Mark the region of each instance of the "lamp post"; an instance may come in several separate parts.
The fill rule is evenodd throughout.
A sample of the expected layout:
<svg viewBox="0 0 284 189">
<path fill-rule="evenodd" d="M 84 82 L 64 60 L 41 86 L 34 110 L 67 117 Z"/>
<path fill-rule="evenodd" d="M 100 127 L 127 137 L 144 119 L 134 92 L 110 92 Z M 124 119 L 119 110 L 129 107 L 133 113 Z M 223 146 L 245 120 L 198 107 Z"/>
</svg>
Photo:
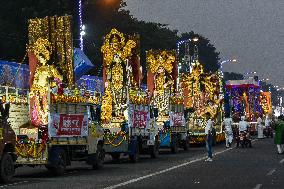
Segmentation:
<svg viewBox="0 0 284 189">
<path fill-rule="evenodd" d="M 197 59 L 198 55 L 195 54 L 198 54 L 198 49 L 196 43 L 199 39 L 196 37 L 188 39 L 184 40 L 181 40 L 177 42 L 177 55 L 178 67 L 178 71 L 177 86 L 177 90 L 179 89 L 180 77 L 181 62 L 179 61 L 180 47 L 181 45 L 185 44 L 186 49 L 185 58 L 184 56 L 185 60 L 185 61 L 189 63 L 189 66 L 190 68 L 191 66 L 191 57 L 189 53 L 189 44 L 190 42 L 194 42 L 195 43 L 194 45 L 195 59 Z M 190 69 L 190 73 L 191 72 L 191 68 Z"/>
<path fill-rule="evenodd" d="M 223 64 L 233 62 L 237 62 L 237 60 L 235 59 L 229 59 L 227 60 L 226 60 L 219 62 L 220 67 L 221 77 L 222 79 L 224 77 L 223 68 Z"/>
</svg>

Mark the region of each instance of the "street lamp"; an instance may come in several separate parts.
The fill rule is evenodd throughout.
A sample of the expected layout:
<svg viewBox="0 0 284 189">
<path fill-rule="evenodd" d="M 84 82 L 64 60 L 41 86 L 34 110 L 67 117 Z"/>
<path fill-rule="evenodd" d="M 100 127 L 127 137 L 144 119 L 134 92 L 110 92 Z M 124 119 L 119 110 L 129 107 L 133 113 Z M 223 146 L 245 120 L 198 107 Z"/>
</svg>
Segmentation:
<svg viewBox="0 0 284 189">
<path fill-rule="evenodd" d="M 195 38 L 190 38 L 185 40 L 181 40 L 177 42 L 177 53 L 178 67 L 178 71 L 177 86 L 177 91 L 179 87 L 180 77 L 181 62 L 179 61 L 180 47 L 183 44 L 189 44 L 189 42 L 193 42 L 195 43 L 194 45 L 195 49 L 197 49 L 196 42 L 198 42 L 199 38 L 197 37 L 193 37 Z M 188 55 L 188 57 L 186 57 L 187 61 L 188 59 L 190 63 L 190 56 Z"/>
<path fill-rule="evenodd" d="M 223 64 L 233 62 L 237 62 L 237 60 L 235 59 L 229 59 L 227 60 L 226 60 L 219 62 L 221 74 L 222 79 L 224 75 L 223 72 Z"/>
</svg>

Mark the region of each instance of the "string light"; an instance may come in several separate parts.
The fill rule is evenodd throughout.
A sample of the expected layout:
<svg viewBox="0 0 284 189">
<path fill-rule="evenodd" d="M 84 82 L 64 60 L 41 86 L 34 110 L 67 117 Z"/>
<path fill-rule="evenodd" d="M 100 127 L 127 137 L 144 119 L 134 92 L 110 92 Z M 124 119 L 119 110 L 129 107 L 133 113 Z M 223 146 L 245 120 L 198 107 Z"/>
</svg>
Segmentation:
<svg viewBox="0 0 284 189">
<path fill-rule="evenodd" d="M 78 4 L 79 16 L 79 21 L 80 37 L 80 48 L 83 52 L 83 35 L 85 35 L 85 27 L 82 22 L 82 0 L 78 0 Z"/>
</svg>

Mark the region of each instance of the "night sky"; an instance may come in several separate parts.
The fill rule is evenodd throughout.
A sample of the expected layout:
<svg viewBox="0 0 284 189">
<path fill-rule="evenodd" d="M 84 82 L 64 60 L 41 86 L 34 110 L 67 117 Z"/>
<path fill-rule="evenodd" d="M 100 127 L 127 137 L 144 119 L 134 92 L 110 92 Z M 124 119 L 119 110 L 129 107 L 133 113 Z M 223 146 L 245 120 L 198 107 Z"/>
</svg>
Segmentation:
<svg viewBox="0 0 284 189">
<path fill-rule="evenodd" d="M 202 35 L 209 39 L 215 46 L 220 53 L 221 60 L 236 58 L 238 63 L 224 65 L 224 71 L 243 73 L 247 72 L 256 71 L 260 79 L 269 78 L 272 84 L 284 87 L 284 0 L 125 0 L 128 5 L 126 9 L 129 9 L 131 14 L 139 20 L 151 21 L 166 24 L 172 29 L 177 29 L 181 32 L 193 31 Z"/>
</svg>

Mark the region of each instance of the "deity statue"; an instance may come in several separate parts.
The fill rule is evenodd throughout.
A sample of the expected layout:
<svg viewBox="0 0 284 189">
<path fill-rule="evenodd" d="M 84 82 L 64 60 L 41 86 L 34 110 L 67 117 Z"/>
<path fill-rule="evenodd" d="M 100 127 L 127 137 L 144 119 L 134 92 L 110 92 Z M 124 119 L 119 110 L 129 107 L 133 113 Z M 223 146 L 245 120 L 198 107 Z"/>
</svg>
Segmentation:
<svg viewBox="0 0 284 189">
<path fill-rule="evenodd" d="M 131 68 L 128 64 L 128 60 L 132 55 L 132 51 L 136 46 L 136 42 L 130 39 L 126 40 L 123 33 L 119 32 L 115 29 L 112 29 L 110 33 L 106 35 L 105 39 L 104 44 L 101 49 L 102 54 L 103 53 L 105 76 L 105 84 L 106 82 L 105 89 L 106 93 L 103 98 L 109 100 L 103 100 L 102 105 L 102 114 L 105 122 L 110 121 L 112 116 L 119 117 L 123 117 L 123 110 L 122 106 L 126 103 L 126 86 L 129 82 L 127 80 L 131 81 L 133 77 Z M 110 107 L 111 106 L 112 113 L 108 111 Z"/>
<path fill-rule="evenodd" d="M 52 49 L 50 42 L 46 39 L 39 38 L 34 44 L 32 49 L 39 62 L 36 69 L 33 81 L 30 92 L 30 96 L 31 102 L 30 104 L 31 108 L 31 116 L 32 124 L 37 127 L 48 124 L 48 101 L 47 97 L 50 81 L 52 79 L 62 80 L 62 77 L 57 70 L 53 65 L 47 65 L 47 62 L 50 58 L 51 53 Z"/>
</svg>

